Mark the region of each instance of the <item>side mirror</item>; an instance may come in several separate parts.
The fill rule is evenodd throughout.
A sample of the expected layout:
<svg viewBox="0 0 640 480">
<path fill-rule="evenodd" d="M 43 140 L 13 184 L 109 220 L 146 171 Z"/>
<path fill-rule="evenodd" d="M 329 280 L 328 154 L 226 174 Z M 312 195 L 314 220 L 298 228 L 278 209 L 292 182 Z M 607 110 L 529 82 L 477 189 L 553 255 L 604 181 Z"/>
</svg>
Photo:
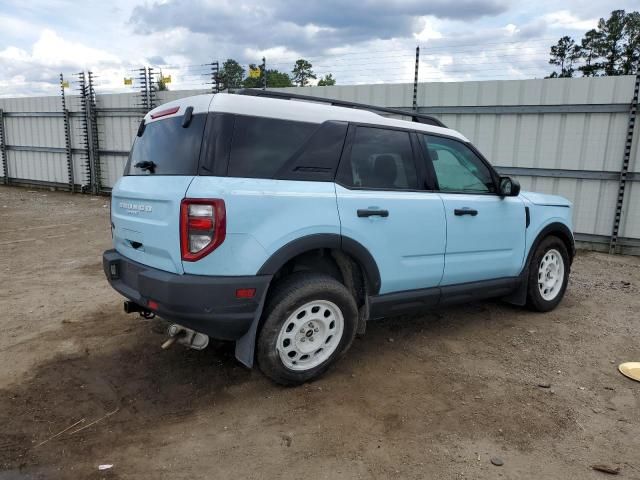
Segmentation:
<svg viewBox="0 0 640 480">
<path fill-rule="evenodd" d="M 518 196 L 520 192 L 520 185 L 518 181 L 505 176 L 506 177 L 500 177 L 499 194 L 504 197 L 505 196 Z"/>
</svg>

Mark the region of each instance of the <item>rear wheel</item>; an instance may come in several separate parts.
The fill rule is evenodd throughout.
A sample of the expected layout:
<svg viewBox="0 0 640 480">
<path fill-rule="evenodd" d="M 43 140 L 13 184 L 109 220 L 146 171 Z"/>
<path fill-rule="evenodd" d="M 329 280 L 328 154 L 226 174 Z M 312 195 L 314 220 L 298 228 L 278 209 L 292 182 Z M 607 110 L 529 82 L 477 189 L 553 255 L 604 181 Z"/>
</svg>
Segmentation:
<svg viewBox="0 0 640 480">
<path fill-rule="evenodd" d="M 552 310 L 559 304 L 563 297 L 568 283 L 569 269 L 570 262 L 566 246 L 560 239 L 554 236 L 548 236 L 538 245 L 529 265 L 529 274 L 527 304 L 533 310 L 544 312 Z"/>
<path fill-rule="evenodd" d="M 300 272 L 287 277 L 275 286 L 265 309 L 265 320 L 258 337 L 257 352 L 258 364 L 263 373 L 278 383 L 285 385 L 296 385 L 319 377 L 339 358 L 348 350 L 355 336 L 357 323 L 357 307 L 354 299 L 346 287 L 332 277 L 322 274 L 306 272 Z"/>
</svg>

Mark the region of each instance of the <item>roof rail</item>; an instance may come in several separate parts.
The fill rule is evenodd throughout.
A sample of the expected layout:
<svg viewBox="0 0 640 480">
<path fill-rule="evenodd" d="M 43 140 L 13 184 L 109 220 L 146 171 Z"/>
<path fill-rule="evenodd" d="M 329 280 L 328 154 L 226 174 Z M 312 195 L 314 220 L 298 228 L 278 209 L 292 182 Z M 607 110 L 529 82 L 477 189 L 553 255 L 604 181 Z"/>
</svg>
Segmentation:
<svg viewBox="0 0 640 480">
<path fill-rule="evenodd" d="M 327 103 L 336 106 L 386 113 L 411 117 L 413 122 L 427 124 L 440 127 L 447 128 L 440 120 L 432 116 L 422 114 L 412 111 L 395 108 L 390 108 L 358 103 L 342 100 L 332 99 L 291 93 L 279 91 L 274 91 L 255 89 L 249 89 L 245 88 L 236 91 L 235 93 L 240 95 L 257 96 L 289 100 L 301 100 L 322 103 Z"/>
</svg>

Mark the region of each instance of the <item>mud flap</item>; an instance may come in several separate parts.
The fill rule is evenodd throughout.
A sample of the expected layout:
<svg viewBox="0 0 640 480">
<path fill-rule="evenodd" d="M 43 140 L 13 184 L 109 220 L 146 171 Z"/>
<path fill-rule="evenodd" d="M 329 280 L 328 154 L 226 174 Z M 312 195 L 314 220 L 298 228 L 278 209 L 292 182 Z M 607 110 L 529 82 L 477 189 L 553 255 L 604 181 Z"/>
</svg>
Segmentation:
<svg viewBox="0 0 640 480">
<path fill-rule="evenodd" d="M 526 305 L 527 301 L 527 296 L 529 273 L 529 268 L 527 267 L 521 272 L 519 280 L 520 286 L 510 294 L 502 298 L 502 300 L 513 305 L 522 306 Z"/>
<path fill-rule="evenodd" d="M 370 297 L 366 296 L 364 305 L 359 308 L 358 313 L 358 322 L 356 334 L 359 338 L 365 335 L 367 321 L 369 320 L 370 314 L 370 307 L 369 298 Z"/>
<path fill-rule="evenodd" d="M 253 368 L 257 332 L 268 290 L 269 290 L 269 284 L 265 289 L 257 309 L 252 323 L 248 331 L 239 339 L 235 342 L 235 356 L 238 361 L 248 368 Z"/>
</svg>

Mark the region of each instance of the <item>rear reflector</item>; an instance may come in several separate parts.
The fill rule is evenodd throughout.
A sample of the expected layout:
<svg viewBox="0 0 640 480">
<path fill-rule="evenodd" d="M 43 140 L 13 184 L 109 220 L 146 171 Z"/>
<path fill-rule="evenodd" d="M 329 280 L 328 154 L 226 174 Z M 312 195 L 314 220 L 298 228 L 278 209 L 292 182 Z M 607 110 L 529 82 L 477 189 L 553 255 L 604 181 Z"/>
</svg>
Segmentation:
<svg viewBox="0 0 640 480">
<path fill-rule="evenodd" d="M 256 290 L 255 288 L 244 288 L 240 289 L 237 289 L 235 293 L 236 298 L 242 299 L 243 298 L 252 298 L 255 296 Z"/>
<path fill-rule="evenodd" d="M 151 118 L 154 119 L 174 114 L 179 111 L 179 107 L 174 107 L 164 110 L 162 110 L 153 114 L 151 114 Z"/>
<path fill-rule="evenodd" d="M 158 308 L 158 303 L 152 300 L 149 300 L 147 304 L 149 308 L 153 310 L 157 310 Z"/>
<path fill-rule="evenodd" d="M 216 248 L 224 241 L 226 234 L 226 214 L 224 201 L 220 199 L 184 199 L 181 204 L 180 223 L 181 254 L 184 261 L 196 261 L 204 257 Z"/>
</svg>

